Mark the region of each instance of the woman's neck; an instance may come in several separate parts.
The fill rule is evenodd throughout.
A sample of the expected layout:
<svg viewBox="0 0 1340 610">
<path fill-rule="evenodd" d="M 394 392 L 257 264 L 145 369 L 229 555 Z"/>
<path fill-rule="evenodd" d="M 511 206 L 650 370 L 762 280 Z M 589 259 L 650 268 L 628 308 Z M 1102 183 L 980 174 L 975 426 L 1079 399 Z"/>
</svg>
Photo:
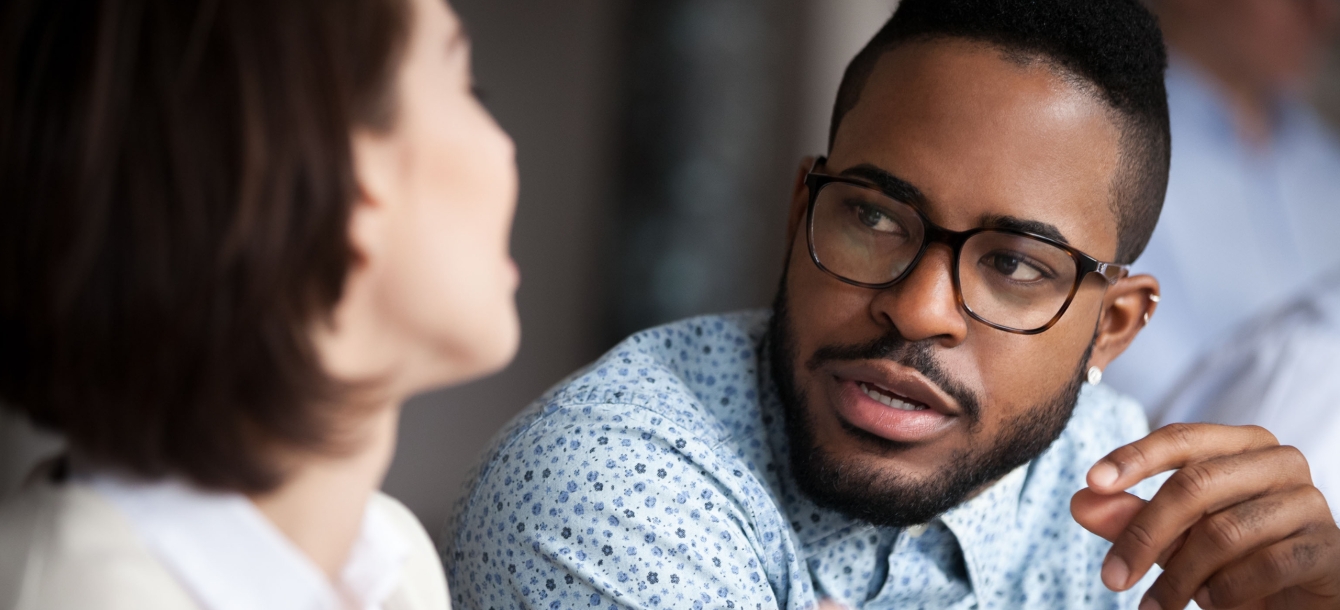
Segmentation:
<svg viewBox="0 0 1340 610">
<path fill-rule="evenodd" d="M 302 552 L 308 557 L 334 582 L 338 581 L 361 529 L 366 507 L 373 493 L 380 487 L 393 456 L 400 408 L 397 403 L 376 409 L 356 431 L 361 442 L 354 453 L 335 456 L 309 455 L 297 458 L 284 483 L 276 490 L 250 498 L 260 511 Z"/>
</svg>

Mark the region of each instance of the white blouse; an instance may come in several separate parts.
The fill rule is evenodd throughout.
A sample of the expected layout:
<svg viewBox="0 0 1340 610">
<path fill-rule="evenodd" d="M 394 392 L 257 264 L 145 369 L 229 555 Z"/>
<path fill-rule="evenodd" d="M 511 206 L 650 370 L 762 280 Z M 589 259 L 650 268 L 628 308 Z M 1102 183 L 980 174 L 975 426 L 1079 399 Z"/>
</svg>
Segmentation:
<svg viewBox="0 0 1340 610">
<path fill-rule="evenodd" d="M 246 497 L 235 493 L 209 493 L 178 481 L 140 482 L 105 473 L 76 476 L 122 511 L 146 545 L 198 600 L 204 610 L 378 610 L 400 581 L 400 571 L 410 549 L 375 504 L 370 501 L 356 542 L 338 583 L 334 583 L 275 527 Z"/>
<path fill-rule="evenodd" d="M 449 610 L 445 578 L 436 552 L 424 529 L 404 506 L 380 492 L 369 501 L 360 532 L 338 582 L 332 582 L 244 497 L 238 494 L 205 492 L 178 481 L 142 482 L 104 473 L 77 473 L 63 481 L 37 480 L 0 505 L 0 608 L 25 610 L 76 609 L 84 610 L 194 608 L 201 610 Z"/>
</svg>

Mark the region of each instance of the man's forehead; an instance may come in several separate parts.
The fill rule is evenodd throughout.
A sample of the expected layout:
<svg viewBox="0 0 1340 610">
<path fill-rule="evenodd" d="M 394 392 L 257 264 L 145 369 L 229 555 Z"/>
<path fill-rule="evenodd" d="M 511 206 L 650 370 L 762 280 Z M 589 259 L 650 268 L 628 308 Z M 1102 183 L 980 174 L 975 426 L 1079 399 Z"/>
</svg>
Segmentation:
<svg viewBox="0 0 1340 610">
<path fill-rule="evenodd" d="M 1118 226 L 1110 205 L 1114 177 L 1120 156 L 1120 133 L 1106 104 L 1047 65 L 1020 61 L 989 45 L 951 39 L 901 44 L 881 57 L 866 83 L 860 99 L 843 120 L 835 138 L 829 164 L 831 173 L 860 172 L 865 180 L 884 174 L 915 190 L 920 201 L 912 201 L 938 223 L 955 230 L 1020 222 L 1032 224 L 1101 259 L 1115 256 Z"/>
</svg>

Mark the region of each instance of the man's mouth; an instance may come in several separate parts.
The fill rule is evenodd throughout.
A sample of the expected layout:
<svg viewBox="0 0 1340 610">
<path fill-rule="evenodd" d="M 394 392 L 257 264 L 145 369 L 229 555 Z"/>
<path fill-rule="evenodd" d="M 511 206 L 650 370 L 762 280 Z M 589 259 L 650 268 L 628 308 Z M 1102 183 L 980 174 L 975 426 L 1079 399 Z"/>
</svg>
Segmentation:
<svg viewBox="0 0 1340 610">
<path fill-rule="evenodd" d="M 961 408 L 954 399 L 915 370 L 889 361 L 868 360 L 832 364 L 827 371 L 836 385 L 831 395 L 836 415 L 844 424 L 888 440 L 900 443 L 919 443 L 928 442 L 943 435 L 962 419 Z"/>
<path fill-rule="evenodd" d="M 844 424 L 888 440 L 900 443 L 920 443 L 930 441 L 940 436 L 954 425 L 960 418 L 953 415 L 948 415 L 928 405 L 899 394 L 884 386 L 876 383 L 835 377 L 837 384 L 834 400 L 835 414 Z"/>
<path fill-rule="evenodd" d="M 858 387 L 869 397 L 891 408 L 907 411 L 920 411 L 930 409 L 926 405 L 912 401 L 876 384 L 863 382 L 857 382 Z"/>
</svg>

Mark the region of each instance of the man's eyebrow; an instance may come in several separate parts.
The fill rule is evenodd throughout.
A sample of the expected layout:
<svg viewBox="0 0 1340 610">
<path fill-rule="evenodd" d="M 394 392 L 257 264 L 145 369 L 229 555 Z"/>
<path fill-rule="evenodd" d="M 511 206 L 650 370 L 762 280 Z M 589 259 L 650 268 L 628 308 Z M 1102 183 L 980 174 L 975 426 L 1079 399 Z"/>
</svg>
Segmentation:
<svg viewBox="0 0 1340 610">
<path fill-rule="evenodd" d="M 870 164 L 860 164 L 842 171 L 840 175 L 857 178 L 871 183 L 886 193 L 903 202 L 924 208 L 928 200 L 917 187 L 887 171 Z M 1069 245 L 1069 241 L 1057 227 L 1049 223 L 1005 215 L 986 215 L 979 220 L 978 227 L 1023 231 L 1046 237 L 1063 244 Z"/>
<path fill-rule="evenodd" d="M 917 187 L 885 170 L 869 164 L 860 164 L 842 171 L 840 175 L 857 178 L 871 183 L 887 194 L 902 202 L 919 206 L 923 206 L 927 202 L 927 198 Z"/>
<path fill-rule="evenodd" d="M 1069 241 L 1057 227 L 1051 224 L 1039 221 L 1019 218 L 1011 216 L 992 216 L 988 215 L 981 218 L 978 225 L 985 228 L 1007 229 L 1027 232 L 1043 236 L 1069 246 Z"/>
</svg>

